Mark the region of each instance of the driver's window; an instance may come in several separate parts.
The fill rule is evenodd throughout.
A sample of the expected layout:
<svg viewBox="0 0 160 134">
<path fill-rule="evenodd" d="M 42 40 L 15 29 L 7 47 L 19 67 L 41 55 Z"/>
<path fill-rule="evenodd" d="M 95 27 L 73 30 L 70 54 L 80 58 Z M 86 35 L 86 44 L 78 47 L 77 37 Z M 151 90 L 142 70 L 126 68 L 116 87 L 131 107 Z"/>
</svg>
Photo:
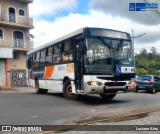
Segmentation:
<svg viewBox="0 0 160 134">
<path fill-rule="evenodd" d="M 72 40 L 68 40 L 66 41 L 65 41 L 63 45 L 62 56 L 62 61 L 67 62 L 68 61 L 72 61 L 73 59 L 73 45 Z"/>
</svg>

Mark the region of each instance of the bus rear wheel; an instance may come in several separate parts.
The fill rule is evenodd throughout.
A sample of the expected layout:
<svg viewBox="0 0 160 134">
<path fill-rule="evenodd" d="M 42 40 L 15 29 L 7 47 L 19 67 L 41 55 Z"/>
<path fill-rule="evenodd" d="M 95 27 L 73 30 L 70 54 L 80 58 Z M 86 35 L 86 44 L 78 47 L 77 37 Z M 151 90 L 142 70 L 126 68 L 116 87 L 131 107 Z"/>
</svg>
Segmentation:
<svg viewBox="0 0 160 134">
<path fill-rule="evenodd" d="M 39 94 L 45 94 L 49 91 L 48 90 L 39 88 L 39 81 L 37 79 L 35 82 L 36 93 Z"/>
<path fill-rule="evenodd" d="M 100 94 L 101 97 L 106 100 L 110 100 L 114 98 L 116 95 L 117 94 Z"/>
<path fill-rule="evenodd" d="M 63 86 L 63 94 L 66 99 L 73 100 L 77 99 L 79 96 L 78 94 L 74 94 L 72 93 L 72 89 L 71 82 L 69 80 L 65 82 Z"/>
</svg>

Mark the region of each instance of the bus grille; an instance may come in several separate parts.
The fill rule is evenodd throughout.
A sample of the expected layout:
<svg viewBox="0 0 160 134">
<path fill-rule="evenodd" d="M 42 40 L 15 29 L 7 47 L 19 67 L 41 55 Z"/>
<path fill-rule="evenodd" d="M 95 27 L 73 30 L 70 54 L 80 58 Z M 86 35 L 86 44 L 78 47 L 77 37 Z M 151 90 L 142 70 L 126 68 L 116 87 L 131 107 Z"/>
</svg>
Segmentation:
<svg viewBox="0 0 160 134">
<path fill-rule="evenodd" d="M 105 86 L 125 86 L 126 84 L 126 82 L 107 82 L 106 81 Z"/>
</svg>

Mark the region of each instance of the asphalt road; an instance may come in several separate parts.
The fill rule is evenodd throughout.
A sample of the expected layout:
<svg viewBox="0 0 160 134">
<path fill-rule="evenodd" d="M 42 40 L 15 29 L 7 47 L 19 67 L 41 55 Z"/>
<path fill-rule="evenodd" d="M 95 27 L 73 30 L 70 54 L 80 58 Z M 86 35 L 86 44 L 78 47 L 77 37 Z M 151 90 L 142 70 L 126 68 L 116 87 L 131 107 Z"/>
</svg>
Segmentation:
<svg viewBox="0 0 160 134">
<path fill-rule="evenodd" d="M 156 112 L 159 113 L 160 111 L 160 95 L 158 92 L 156 95 L 140 92 L 142 93 L 128 93 L 118 94 L 113 100 L 108 102 L 104 100 L 100 97 L 96 95 L 82 96 L 77 100 L 66 100 L 62 94 L 55 93 L 51 92 L 45 95 L 41 94 L 35 94 L 33 89 L 29 88 L 22 88 L 15 91 L 0 91 L 0 125 L 51 125 L 72 124 L 93 123 L 97 121 L 96 123 L 101 120 L 105 118 L 111 118 L 119 116 L 122 117 L 128 115 L 134 115 L 141 113 L 146 112 L 147 114 L 138 115 L 134 117 L 130 118 L 124 118 L 118 122 L 124 121 L 141 120 L 147 116 Z M 116 122 L 113 118 L 110 122 Z M 105 120 L 103 120 L 104 124 Z"/>
</svg>

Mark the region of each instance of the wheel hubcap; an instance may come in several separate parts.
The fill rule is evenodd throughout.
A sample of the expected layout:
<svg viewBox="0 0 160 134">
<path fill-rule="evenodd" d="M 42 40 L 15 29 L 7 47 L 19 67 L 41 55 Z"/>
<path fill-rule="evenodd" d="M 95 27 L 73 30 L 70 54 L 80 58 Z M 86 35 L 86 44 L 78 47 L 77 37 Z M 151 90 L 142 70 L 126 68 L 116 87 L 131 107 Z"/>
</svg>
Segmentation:
<svg viewBox="0 0 160 134">
<path fill-rule="evenodd" d="M 72 88 L 70 84 L 67 88 L 67 93 L 66 91 L 67 95 L 72 95 Z"/>
</svg>

